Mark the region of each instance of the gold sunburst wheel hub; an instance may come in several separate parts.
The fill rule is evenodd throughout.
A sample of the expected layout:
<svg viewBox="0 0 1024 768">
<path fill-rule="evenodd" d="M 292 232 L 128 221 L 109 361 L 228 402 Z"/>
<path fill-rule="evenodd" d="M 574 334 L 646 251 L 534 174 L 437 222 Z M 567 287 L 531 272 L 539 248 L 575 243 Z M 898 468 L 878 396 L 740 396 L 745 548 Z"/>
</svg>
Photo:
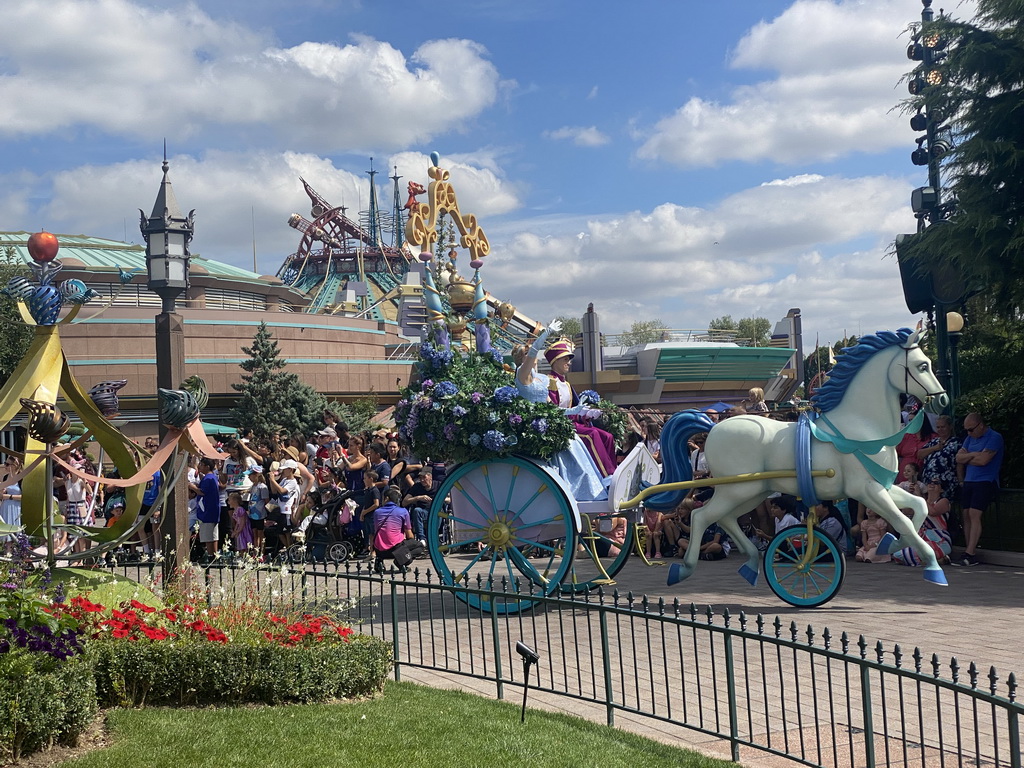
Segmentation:
<svg viewBox="0 0 1024 768">
<path fill-rule="evenodd" d="M 514 537 L 514 530 L 504 519 L 498 519 L 489 523 L 486 529 L 483 539 L 484 544 L 491 547 L 498 548 L 503 548 L 508 546 Z"/>
</svg>

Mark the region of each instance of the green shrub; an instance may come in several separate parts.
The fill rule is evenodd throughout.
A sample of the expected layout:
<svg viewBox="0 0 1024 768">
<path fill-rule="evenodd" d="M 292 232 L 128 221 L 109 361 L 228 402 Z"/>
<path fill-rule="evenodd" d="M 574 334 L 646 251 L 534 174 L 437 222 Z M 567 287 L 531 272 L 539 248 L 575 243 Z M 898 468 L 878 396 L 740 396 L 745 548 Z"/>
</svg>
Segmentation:
<svg viewBox="0 0 1024 768">
<path fill-rule="evenodd" d="M 369 695 L 381 689 L 391 669 L 391 648 L 383 641 L 363 635 L 351 635 L 349 642 L 292 647 L 273 644 L 186 642 L 126 642 L 105 638 L 90 642 L 87 653 L 95 662 L 97 695 L 101 706 L 117 706 L 231 704 L 251 702 L 269 704 L 318 702 Z"/>
<path fill-rule="evenodd" d="M 1004 487 L 1024 488 L 1024 376 L 1014 376 L 996 380 L 961 396 L 955 404 L 955 411 L 960 422 L 968 412 L 976 411 L 980 413 L 987 424 L 1003 436 L 1005 447 L 1001 476 L 1001 482 Z"/>
<path fill-rule="evenodd" d="M 92 720 L 97 712 L 96 688 L 92 660 L 85 656 L 77 656 L 65 661 L 59 661 L 44 653 L 13 651 L 0 655 L 0 759 L 7 761 L 55 744 L 74 745 L 79 735 Z"/>
</svg>

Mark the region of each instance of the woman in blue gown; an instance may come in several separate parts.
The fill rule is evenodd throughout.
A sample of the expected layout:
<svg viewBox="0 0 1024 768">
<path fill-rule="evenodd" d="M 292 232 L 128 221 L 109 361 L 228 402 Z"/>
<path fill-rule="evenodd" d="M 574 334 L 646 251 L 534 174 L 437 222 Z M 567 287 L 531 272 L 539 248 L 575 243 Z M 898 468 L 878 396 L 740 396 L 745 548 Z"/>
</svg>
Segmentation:
<svg viewBox="0 0 1024 768">
<path fill-rule="evenodd" d="M 550 458 L 547 462 L 568 484 L 576 501 L 607 499 L 607 491 L 603 477 L 583 442 L 574 436 L 568 447 Z M 531 347 L 517 346 L 511 354 L 517 366 L 516 385 L 522 397 L 532 402 L 549 402 L 549 377 L 536 371 L 538 356 L 542 353 L 549 333 L 561 331 L 561 321 L 553 320 Z M 586 407 L 566 410 L 568 416 L 575 411 L 586 412 Z"/>
</svg>

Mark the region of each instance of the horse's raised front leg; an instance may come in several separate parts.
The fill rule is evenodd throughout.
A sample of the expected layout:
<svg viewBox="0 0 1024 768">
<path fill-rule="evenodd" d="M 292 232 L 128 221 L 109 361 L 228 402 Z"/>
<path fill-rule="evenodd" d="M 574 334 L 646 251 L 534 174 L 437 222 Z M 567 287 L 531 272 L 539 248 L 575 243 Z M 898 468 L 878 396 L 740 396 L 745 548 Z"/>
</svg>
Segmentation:
<svg viewBox="0 0 1024 768">
<path fill-rule="evenodd" d="M 886 554 L 892 550 L 892 545 L 905 538 L 921 557 L 924 564 L 924 577 L 927 581 L 945 586 L 947 581 L 931 546 L 917 533 L 927 514 L 927 505 L 921 497 L 916 497 L 897 486 L 893 486 L 887 491 L 879 485 L 870 485 L 860 499 L 887 521 L 898 533 L 899 537 L 893 537 L 889 533 L 884 541 L 887 545 L 884 551 L 881 542 L 877 551 L 881 554 Z M 901 507 L 911 508 L 915 510 L 914 519 L 909 518 L 901 511 Z M 918 522 L 919 512 L 921 516 L 920 525 Z"/>
</svg>

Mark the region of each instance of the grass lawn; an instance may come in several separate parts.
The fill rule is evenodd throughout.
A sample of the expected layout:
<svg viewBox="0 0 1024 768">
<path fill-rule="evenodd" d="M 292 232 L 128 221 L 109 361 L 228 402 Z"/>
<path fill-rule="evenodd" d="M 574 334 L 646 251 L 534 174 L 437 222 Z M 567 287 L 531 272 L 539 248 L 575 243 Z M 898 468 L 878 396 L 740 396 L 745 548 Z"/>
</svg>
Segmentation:
<svg viewBox="0 0 1024 768">
<path fill-rule="evenodd" d="M 233 708 L 112 710 L 107 714 L 114 745 L 60 764 L 60 768 L 137 768 L 141 765 L 157 768 L 228 768 L 233 765 L 242 768 L 321 768 L 336 765 L 389 768 L 442 766 L 448 768 L 572 766 L 610 768 L 617 766 L 724 768 L 733 764 L 669 746 L 591 722 L 536 710 L 527 710 L 526 725 L 520 724 L 518 706 L 465 693 L 391 682 L 384 696 L 368 701 L 323 705 Z"/>
</svg>

